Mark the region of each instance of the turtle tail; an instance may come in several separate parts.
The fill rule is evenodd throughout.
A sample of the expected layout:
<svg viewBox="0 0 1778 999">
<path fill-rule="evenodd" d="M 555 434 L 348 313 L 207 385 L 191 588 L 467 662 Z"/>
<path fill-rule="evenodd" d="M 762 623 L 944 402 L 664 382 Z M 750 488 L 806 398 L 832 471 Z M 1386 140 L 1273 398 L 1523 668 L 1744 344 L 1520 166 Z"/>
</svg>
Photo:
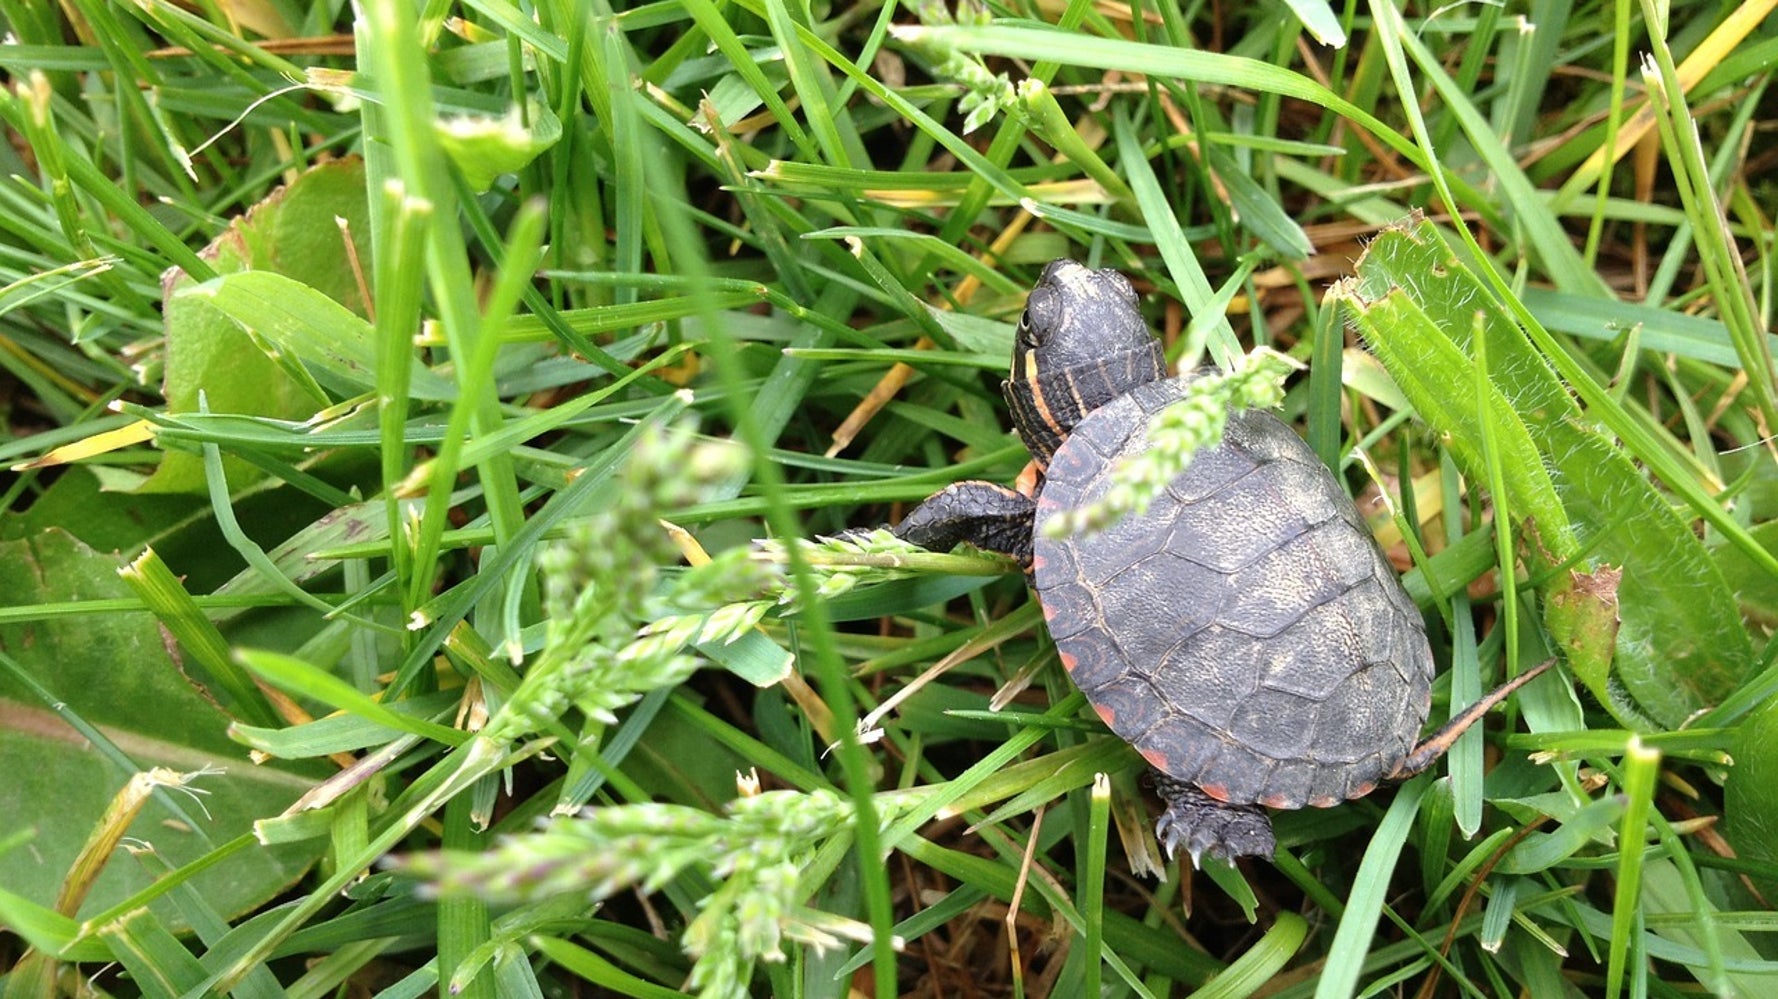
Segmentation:
<svg viewBox="0 0 1778 999">
<path fill-rule="evenodd" d="M 1427 769 L 1473 724 L 1515 691 L 1553 666 L 1556 660 L 1552 657 L 1518 675 L 1482 697 L 1449 721 L 1405 757 L 1390 778 L 1396 780 L 1409 778 Z"/>
</svg>

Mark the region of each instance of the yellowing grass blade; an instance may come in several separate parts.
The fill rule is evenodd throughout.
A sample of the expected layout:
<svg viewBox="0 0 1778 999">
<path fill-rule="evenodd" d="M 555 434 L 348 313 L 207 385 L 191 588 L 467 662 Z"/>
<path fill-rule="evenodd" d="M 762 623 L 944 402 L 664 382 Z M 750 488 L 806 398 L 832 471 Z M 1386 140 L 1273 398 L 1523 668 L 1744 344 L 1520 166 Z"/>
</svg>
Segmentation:
<svg viewBox="0 0 1778 999">
<path fill-rule="evenodd" d="M 120 428 L 95 434 L 72 443 L 55 448 L 37 458 L 10 466 L 13 472 L 62 465 L 114 451 L 154 439 L 155 427 L 146 420 L 139 420 Z"/>
</svg>

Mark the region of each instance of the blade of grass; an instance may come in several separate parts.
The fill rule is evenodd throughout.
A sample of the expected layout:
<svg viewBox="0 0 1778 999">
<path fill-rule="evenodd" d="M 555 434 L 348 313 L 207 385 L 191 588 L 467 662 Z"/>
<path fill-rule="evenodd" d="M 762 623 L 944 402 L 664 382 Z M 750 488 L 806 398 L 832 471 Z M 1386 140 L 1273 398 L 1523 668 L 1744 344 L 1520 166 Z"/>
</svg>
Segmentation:
<svg viewBox="0 0 1778 999">
<path fill-rule="evenodd" d="M 589 92 L 606 91 L 599 123 L 614 170 L 611 184 L 614 225 L 613 267 L 626 272 L 644 272 L 644 243 L 652 226 L 648 216 L 644 178 L 654 136 L 643 134 L 634 103 L 629 99 L 632 90 L 631 51 L 623 33 L 614 21 L 595 17 L 589 25 L 590 37 L 584 53 L 587 78 L 584 83 Z M 620 286 L 616 292 L 616 304 L 623 305 L 633 301 L 634 291 Z M 658 269 L 673 270 L 663 260 Z"/>
<path fill-rule="evenodd" d="M 1043 29 L 994 26 L 909 28 L 896 31 L 905 41 L 953 45 L 960 51 L 1017 58 L 1054 60 L 1064 65 L 1123 71 L 1258 91 L 1296 98 L 1329 109 L 1348 118 L 1415 165 L 1429 171 L 1435 168 L 1418 147 L 1368 112 L 1310 79 L 1287 69 L 1257 59 Z M 1481 213 L 1485 224 L 1496 227 L 1501 221 L 1490 201 L 1458 178 L 1447 178 L 1468 208 Z"/>
<path fill-rule="evenodd" d="M 218 527 L 228 542 L 243 559 L 279 590 L 299 602 L 331 617 L 337 610 L 334 606 L 309 593 L 291 579 L 274 563 L 261 546 L 246 534 L 235 516 L 219 447 L 213 443 L 204 443 L 202 447 L 206 482 L 213 512 Z M 204 399 L 200 393 L 200 409 Z M 372 622 L 360 621 L 369 627 Z"/>
<path fill-rule="evenodd" d="M 1698 126 L 1690 114 L 1663 34 L 1652 33 L 1653 59 L 1645 59 L 1642 75 L 1649 93 L 1681 199 L 1694 228 L 1698 250 L 1714 300 L 1748 379 L 1747 383 L 1767 427 L 1778 427 L 1778 403 L 1774 397 L 1774 364 L 1743 265 L 1704 158 Z M 1652 19 L 1652 12 L 1644 0 L 1645 19 Z"/>
<path fill-rule="evenodd" d="M 240 649 L 235 652 L 241 664 L 287 693 L 314 700 L 392 729 L 417 735 L 451 746 L 460 746 L 470 739 L 469 733 L 391 710 L 332 674 L 294 657 L 264 650 Z"/>
<path fill-rule="evenodd" d="M 111 923 L 101 933 L 118 961 L 128 970 L 131 979 L 150 999 L 171 999 L 198 985 L 204 977 L 202 966 L 186 947 L 148 910 L 138 910 L 126 919 Z"/>
<path fill-rule="evenodd" d="M 1120 165 L 1129 178 L 1137 204 L 1171 276 L 1193 318 L 1192 335 L 1187 338 L 1178 361 L 1181 371 L 1193 370 L 1207 345 L 1218 364 L 1228 371 L 1243 353 L 1224 314 L 1225 309 L 1216 307 L 1218 297 L 1186 239 L 1176 217 L 1145 155 L 1132 123 L 1120 111 L 1114 125 Z M 1224 288 L 1231 296 L 1238 283 L 1232 282 Z"/>
<path fill-rule="evenodd" d="M 1366 963 L 1400 852 L 1411 831 L 1420 800 L 1429 784 L 1429 778 L 1421 777 L 1404 784 L 1389 807 L 1366 849 L 1328 952 L 1315 993 L 1316 999 L 1343 999 L 1355 992 Z"/>
<path fill-rule="evenodd" d="M 1309 922 L 1292 912 L 1279 912 L 1269 930 L 1237 959 L 1201 989 L 1193 993 L 1194 999 L 1243 999 L 1259 992 L 1278 975 L 1301 948 L 1309 933 Z"/>
<path fill-rule="evenodd" d="M 1429 162 L 1429 174 L 1448 212 L 1460 218 L 1463 206 L 1447 172 L 1440 168 L 1438 155 L 1415 95 L 1415 85 L 1406 60 L 1411 54 L 1418 72 L 1437 89 L 1446 109 L 1460 122 L 1472 146 L 1486 163 L 1491 181 L 1502 191 L 1511 218 L 1524 232 L 1527 250 L 1533 252 L 1559 290 L 1596 297 L 1610 297 L 1600 277 L 1586 265 L 1553 214 L 1542 209 L 1542 199 L 1505 146 L 1496 139 L 1488 123 L 1415 33 L 1408 30 L 1397 8 L 1386 2 L 1371 2 L 1377 35 L 1399 94 L 1405 95 L 1401 108 Z M 1502 234 L 1514 233 L 1514 226 L 1494 229 Z"/>
<path fill-rule="evenodd" d="M 800 100 L 805 118 L 827 164 L 844 168 L 867 164 L 871 161 L 852 125 L 851 114 L 835 113 L 834 100 L 836 96 L 832 80 L 809 56 L 808 50 L 797 42 L 800 34 L 811 30 L 796 15 L 807 16 L 806 8 L 794 9 L 783 0 L 762 0 L 764 17 L 783 54 L 792 85 Z"/>
<path fill-rule="evenodd" d="M 357 29 L 361 64 L 370 67 L 382 101 L 377 114 L 367 115 L 366 128 L 386 141 L 391 173 L 402 178 L 406 195 L 433 206 L 441 217 L 456 217 L 454 190 L 434 128 L 436 112 L 432 99 L 432 84 L 411 11 L 398 10 L 394 3 L 379 2 L 368 5 Z M 484 335 L 474 295 L 476 286 L 458 225 L 424 226 L 426 270 L 432 303 L 453 358 L 463 365 L 477 355 L 477 345 Z M 510 458 L 497 454 L 476 469 L 498 543 L 505 546 L 520 529 L 524 519 Z M 489 384 L 460 384 L 457 406 L 467 411 L 470 434 L 492 433 L 499 425 L 498 403 Z M 422 511 L 414 545 L 417 565 L 427 565 L 450 510 L 443 500 L 450 491 L 436 489 Z M 416 607 L 424 603 L 420 592 L 410 589 L 406 603 Z M 453 479 L 456 468 L 442 469 L 434 483 Z"/>
<path fill-rule="evenodd" d="M 400 264 L 422 258 L 432 206 L 386 186 L 374 193 L 370 205 L 383 230 L 373 264 L 375 275 L 374 347 L 379 364 L 376 374 L 379 462 L 386 526 L 404 525 L 415 501 L 404 501 L 397 488 L 407 473 L 413 450 L 405 435 L 410 408 L 409 383 L 414 352 L 412 331 L 419 327 L 422 291 L 421 270 Z M 391 560 L 404 617 L 417 608 L 416 596 L 431 590 L 433 560 L 418 559 L 413 535 L 404 529 L 390 531 Z"/>
<path fill-rule="evenodd" d="M 1110 819 L 1110 785 L 1105 773 L 1096 773 L 1091 787 L 1087 833 L 1087 849 L 1078 896 L 1082 901 L 1081 907 L 1086 929 L 1082 959 L 1084 975 L 1082 994 L 1088 996 L 1101 996 L 1105 865 Z"/>
<path fill-rule="evenodd" d="M 481 999 L 492 999 L 496 995 L 494 975 L 477 973 L 466 983 L 459 981 L 458 971 L 466 965 L 473 951 L 489 942 L 492 922 L 488 904 L 472 896 L 456 895 L 440 899 L 436 933 L 438 950 L 436 961 L 440 976 L 451 982 L 450 995 Z M 444 829 L 440 844 L 443 849 L 472 850 L 492 839 L 474 815 L 474 803 L 471 795 L 456 795 L 446 803 L 443 819 Z"/>
<path fill-rule="evenodd" d="M 1618 999 L 1626 979 L 1629 942 L 1642 936 L 1640 890 L 1655 783 L 1659 775 L 1661 755 L 1660 751 L 1647 747 L 1632 734 L 1623 759 L 1623 792 L 1626 802 L 1618 839 L 1619 852 L 1605 987 L 1605 999 Z"/>
<path fill-rule="evenodd" d="M 831 624 L 820 601 L 812 601 L 803 608 L 797 636 L 808 643 L 804 669 L 813 667 L 825 704 L 842 725 L 837 753 L 844 777 L 844 789 L 854 808 L 856 845 L 868 921 L 872 929 L 873 974 L 877 995 L 897 995 L 892 909 L 881 829 L 872 792 L 869 764 L 847 720 L 857 717 L 855 700 L 836 649 Z M 784 499 L 783 471 L 765 458 L 770 443 L 758 425 L 754 411 L 743 404 L 742 384 L 745 377 L 728 331 L 717 314 L 710 312 L 702 317 L 716 347 L 711 354 L 717 377 L 724 387 L 736 438 L 746 446 L 752 459 L 752 481 L 767 504 L 766 520 L 775 536 L 788 539 L 803 535 L 799 523 Z M 677 208 L 685 199 L 677 177 L 669 178 L 656 170 L 649 178 L 666 239 L 673 248 L 680 272 L 697 282 L 709 272 L 691 223 Z M 787 545 L 789 575 L 800 592 L 815 592 L 813 578 L 798 545 Z"/>
<path fill-rule="evenodd" d="M 189 656 L 218 684 L 231 700 L 230 710 L 238 718 L 248 723 L 263 726 L 276 726 L 282 721 L 261 690 L 228 654 L 228 642 L 173 573 L 151 548 L 118 572 Z"/>
</svg>

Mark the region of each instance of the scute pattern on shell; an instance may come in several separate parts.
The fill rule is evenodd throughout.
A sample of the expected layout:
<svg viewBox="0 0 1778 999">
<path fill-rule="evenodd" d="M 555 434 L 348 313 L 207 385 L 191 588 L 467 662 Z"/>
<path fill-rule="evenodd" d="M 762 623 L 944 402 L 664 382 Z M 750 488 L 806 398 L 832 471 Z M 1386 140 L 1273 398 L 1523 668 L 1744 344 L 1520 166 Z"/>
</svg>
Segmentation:
<svg viewBox="0 0 1778 999">
<path fill-rule="evenodd" d="M 1088 415 L 1056 453 L 1038 498 L 1035 578 L 1052 635 L 1074 680 L 1113 730 L 1170 777 L 1193 783 L 1232 803 L 1286 808 L 1329 805 L 1366 793 L 1396 769 L 1416 741 L 1427 714 L 1433 663 L 1421 619 L 1349 497 L 1299 436 L 1269 413 L 1248 411 L 1231 416 L 1222 446 L 1202 452 L 1146 513 L 1085 538 L 1048 539 L 1042 525 L 1058 512 L 1093 501 L 1109 487 L 1119 457 L 1145 448 L 1150 418 L 1183 393 L 1179 382 L 1161 381 L 1139 387 Z"/>
</svg>

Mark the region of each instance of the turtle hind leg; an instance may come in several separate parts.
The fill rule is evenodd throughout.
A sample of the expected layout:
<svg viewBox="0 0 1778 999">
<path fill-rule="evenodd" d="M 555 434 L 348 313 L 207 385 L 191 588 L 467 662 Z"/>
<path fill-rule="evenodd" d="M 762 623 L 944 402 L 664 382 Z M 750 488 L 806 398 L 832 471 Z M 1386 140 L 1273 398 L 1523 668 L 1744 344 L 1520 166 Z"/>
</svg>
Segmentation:
<svg viewBox="0 0 1778 999">
<path fill-rule="evenodd" d="M 1402 780 L 1413 776 L 1428 768 L 1441 757 L 1468 728 L 1515 691 L 1553 666 L 1556 660 L 1552 657 L 1510 679 L 1479 699 L 1458 715 L 1454 717 L 1407 755 L 1388 779 Z"/>
<path fill-rule="evenodd" d="M 945 552 L 964 541 L 984 550 L 1004 554 L 1028 566 L 1032 561 L 1034 524 L 1036 505 L 1032 498 L 1010 489 L 983 481 L 965 481 L 952 484 L 921 503 L 891 530 L 895 537 L 934 551 Z"/>
<path fill-rule="evenodd" d="M 1190 783 L 1177 780 L 1157 772 L 1154 784 L 1168 807 L 1156 826 L 1157 837 L 1170 859 L 1183 845 L 1196 868 L 1203 853 L 1228 861 L 1244 855 L 1271 858 L 1275 850 L 1275 840 L 1269 818 L 1262 807 L 1255 805 L 1233 805 L 1215 800 Z"/>
</svg>

